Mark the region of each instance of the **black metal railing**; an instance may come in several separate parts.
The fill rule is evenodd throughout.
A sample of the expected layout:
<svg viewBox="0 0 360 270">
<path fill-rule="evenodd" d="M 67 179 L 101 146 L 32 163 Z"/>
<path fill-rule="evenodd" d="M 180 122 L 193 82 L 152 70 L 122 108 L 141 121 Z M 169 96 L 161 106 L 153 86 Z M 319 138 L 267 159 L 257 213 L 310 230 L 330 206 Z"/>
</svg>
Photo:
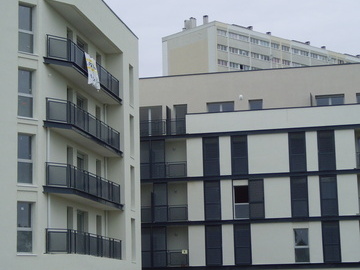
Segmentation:
<svg viewBox="0 0 360 270">
<path fill-rule="evenodd" d="M 143 206 L 141 209 L 141 222 L 144 223 L 149 223 L 163 221 L 187 221 L 188 219 L 188 205 L 169 205 L 165 206 L 158 207 L 154 206 Z"/>
<path fill-rule="evenodd" d="M 170 135 L 178 135 L 185 134 L 186 132 L 186 126 L 185 119 L 172 119 L 168 120 L 164 119 L 159 119 L 161 120 L 144 121 L 140 121 L 140 135 L 143 136 L 149 136 Z"/>
<path fill-rule="evenodd" d="M 47 35 L 47 57 L 56 59 L 63 60 L 70 62 L 75 65 L 77 69 L 81 70 L 83 73 L 87 74 L 87 67 L 85 59 L 85 54 L 83 50 L 76 44 L 69 39 L 50 35 Z M 103 67 L 97 63 L 97 69 L 100 83 L 102 87 L 105 91 L 109 92 L 119 98 L 121 98 L 120 93 L 120 85 L 118 80 L 110 73 Z"/>
<path fill-rule="evenodd" d="M 166 267 L 177 267 L 175 266 L 181 267 L 188 266 L 189 262 L 188 261 L 188 254 L 184 252 L 184 254 L 182 250 L 151 250 L 147 251 L 142 251 L 142 266 L 147 268 Z"/>
<path fill-rule="evenodd" d="M 187 175 L 187 164 L 186 160 L 181 162 L 165 162 L 145 163 L 141 163 L 141 179 L 167 178 L 186 177 Z"/>
<path fill-rule="evenodd" d="M 49 121 L 64 123 L 72 125 L 76 127 L 108 145 L 116 150 L 120 151 L 120 133 L 109 126 L 103 122 L 79 107 L 69 101 L 49 98 L 47 98 L 47 116 L 46 120 Z"/>
<path fill-rule="evenodd" d="M 122 259 L 121 240 L 106 237 L 85 232 L 67 229 L 46 229 L 46 253 L 71 253 L 111 258 L 118 259 Z"/>
<path fill-rule="evenodd" d="M 47 163 L 46 182 L 47 186 L 64 187 L 78 190 L 97 197 L 114 203 L 120 204 L 120 186 L 116 183 L 112 182 L 101 177 L 84 170 L 80 169 L 69 164 L 53 163 Z"/>
<path fill-rule="evenodd" d="M 168 250 L 167 253 L 167 262 L 168 266 L 188 266 L 189 262 L 188 261 L 188 257 L 187 250 Z"/>
</svg>

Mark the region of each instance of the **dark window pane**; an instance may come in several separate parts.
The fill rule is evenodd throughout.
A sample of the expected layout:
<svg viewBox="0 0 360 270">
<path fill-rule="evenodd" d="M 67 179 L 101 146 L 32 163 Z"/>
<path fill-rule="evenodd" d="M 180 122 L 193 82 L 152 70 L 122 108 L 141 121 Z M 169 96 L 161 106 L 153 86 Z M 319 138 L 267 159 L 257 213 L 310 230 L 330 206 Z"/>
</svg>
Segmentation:
<svg viewBox="0 0 360 270">
<path fill-rule="evenodd" d="M 248 172 L 248 160 L 247 141 L 247 137 L 245 136 L 233 136 L 231 139 L 232 149 L 231 147 L 232 154 L 231 152 L 232 160 L 232 174 L 247 174 Z"/>
<path fill-rule="evenodd" d="M 328 131 L 318 131 L 318 150 L 319 170 L 335 170 L 336 168 L 335 149 L 335 145 L 334 132 L 335 131 L 332 130 Z"/>
<path fill-rule="evenodd" d="M 34 53 L 33 52 L 33 34 L 26 33 L 20 32 L 19 33 L 19 41 L 18 50 L 22 52 Z"/>
<path fill-rule="evenodd" d="M 142 234 L 142 251 L 150 251 L 151 249 L 151 230 L 148 228 L 142 228 L 141 232 Z"/>
<path fill-rule="evenodd" d="M 19 29 L 30 31 L 32 30 L 32 20 L 31 7 L 23 6 L 20 5 L 19 8 Z"/>
<path fill-rule="evenodd" d="M 28 117 L 32 117 L 33 115 L 33 99 L 32 97 L 20 96 L 18 98 L 18 116 Z"/>
<path fill-rule="evenodd" d="M 18 91 L 19 93 L 30 94 L 32 93 L 32 88 L 31 90 L 32 85 L 31 78 L 31 71 L 23 70 L 18 70 Z"/>
<path fill-rule="evenodd" d="M 323 246 L 324 258 L 324 262 L 328 263 L 329 262 L 341 262 L 340 240 L 339 223 L 338 221 L 325 221 L 327 222 L 322 222 L 322 228 Z"/>
<path fill-rule="evenodd" d="M 220 112 L 220 104 L 213 103 L 209 103 L 207 106 L 208 110 L 208 112 Z"/>
<path fill-rule="evenodd" d="M 219 175 L 220 171 L 219 164 L 219 142 L 218 137 L 214 137 L 216 138 L 203 138 L 203 158 L 204 176 L 217 175 Z"/>
<path fill-rule="evenodd" d="M 306 147 L 305 136 L 305 132 L 299 132 L 297 133 L 289 133 L 289 153 L 290 167 L 290 171 L 306 171 Z"/>
<path fill-rule="evenodd" d="M 292 216 L 295 217 L 304 217 L 308 216 L 308 195 L 307 178 L 305 177 L 293 177 L 289 180 L 291 180 L 291 189 L 292 211 Z"/>
<path fill-rule="evenodd" d="M 32 232 L 30 231 L 18 231 L 17 234 L 17 252 L 32 252 Z"/>
<path fill-rule="evenodd" d="M 296 248 L 295 251 L 295 261 L 298 262 L 308 262 L 310 261 L 309 248 Z"/>
<path fill-rule="evenodd" d="M 222 263 L 222 235 L 221 226 L 207 226 L 205 227 L 206 247 L 206 264 L 209 265 L 221 265 Z"/>
<path fill-rule="evenodd" d="M 255 180 L 249 180 L 249 196 L 250 208 L 249 206 L 250 212 L 250 218 L 264 218 L 265 216 L 264 203 L 264 193 L 263 180 L 261 179 L 257 179 Z"/>
<path fill-rule="evenodd" d="M 18 183 L 22 183 L 31 184 L 32 182 L 32 163 L 22 162 L 18 162 L 18 175 L 17 180 L 18 178 Z"/>
<path fill-rule="evenodd" d="M 18 158 L 21 159 L 31 159 L 31 136 L 22 134 L 19 134 L 18 137 Z"/>
<path fill-rule="evenodd" d="M 248 186 L 235 186 L 234 189 L 234 199 L 235 203 L 248 203 L 249 201 L 248 190 Z"/>
<path fill-rule="evenodd" d="M 21 227 L 30 228 L 31 226 L 31 204 L 26 202 L 18 202 L 17 205 L 17 227 Z"/>
<path fill-rule="evenodd" d="M 337 183 L 336 178 L 337 177 L 334 176 L 330 177 L 321 177 L 320 180 L 320 184 L 321 206 L 321 212 L 323 216 L 329 216 L 338 215 L 338 211 L 337 190 Z"/>
<path fill-rule="evenodd" d="M 295 246 L 308 246 L 308 229 L 294 229 L 295 239 Z"/>
<path fill-rule="evenodd" d="M 340 96 L 335 96 L 331 97 L 331 105 L 340 105 L 344 104 L 344 96 L 342 95 L 338 95 Z"/>
<path fill-rule="evenodd" d="M 221 208 L 220 187 L 220 183 L 221 182 L 218 181 L 214 182 L 204 182 L 204 189 L 205 211 L 205 219 L 208 220 L 221 219 Z"/>
<path fill-rule="evenodd" d="M 234 225 L 234 233 L 235 255 L 235 263 L 236 265 L 247 264 L 251 264 L 251 237 L 250 226 L 251 225 L 247 224 L 242 225 L 238 224 L 239 225 Z"/>
<path fill-rule="evenodd" d="M 232 102 L 225 102 L 227 103 L 222 103 L 222 111 L 225 112 L 234 111 L 234 103 Z"/>
<path fill-rule="evenodd" d="M 249 100 L 249 106 L 250 110 L 259 110 L 263 108 L 263 100 L 259 99 L 260 100 Z"/>
</svg>

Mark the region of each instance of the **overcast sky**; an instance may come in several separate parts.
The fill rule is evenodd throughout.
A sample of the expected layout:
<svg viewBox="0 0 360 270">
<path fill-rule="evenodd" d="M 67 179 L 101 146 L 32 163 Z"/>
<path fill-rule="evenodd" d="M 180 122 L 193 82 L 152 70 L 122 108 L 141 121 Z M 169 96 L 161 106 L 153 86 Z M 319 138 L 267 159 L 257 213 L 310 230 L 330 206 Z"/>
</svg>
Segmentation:
<svg viewBox="0 0 360 270">
<path fill-rule="evenodd" d="M 162 76 L 162 37 L 182 31 L 185 19 L 195 16 L 198 25 L 202 24 L 202 15 L 209 15 L 209 21 L 217 21 L 244 26 L 253 26 L 253 30 L 264 33 L 270 31 L 273 35 L 288 39 L 302 41 L 310 41 L 313 46 L 319 47 L 324 45 L 330 50 L 355 55 L 360 54 L 360 0 L 304 0 L 300 1 L 288 0 L 149 0 L 104 0 L 120 18 L 136 35 L 139 39 L 139 63 L 140 77 Z"/>
</svg>

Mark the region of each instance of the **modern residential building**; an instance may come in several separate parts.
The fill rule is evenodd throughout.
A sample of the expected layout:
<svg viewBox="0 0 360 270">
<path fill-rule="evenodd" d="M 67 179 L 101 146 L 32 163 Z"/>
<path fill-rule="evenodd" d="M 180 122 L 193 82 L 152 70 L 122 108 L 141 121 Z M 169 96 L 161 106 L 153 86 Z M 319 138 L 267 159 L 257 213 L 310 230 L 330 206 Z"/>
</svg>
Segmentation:
<svg viewBox="0 0 360 270">
<path fill-rule="evenodd" d="M 3 11 L 0 19 L 1 47 L 0 57 L 2 64 L 0 76 L 2 83 L 0 147 L 1 151 L 2 187 L 0 191 L 1 240 L 0 255 L 2 269 L 127 269 L 141 269 L 140 224 L 140 189 L 138 106 L 138 38 L 110 9 L 103 1 L 63 0 L 2 0 L 0 6 Z M 87 84 L 90 79 L 96 86 Z"/>
<path fill-rule="evenodd" d="M 309 41 L 303 42 L 281 38 L 271 35 L 271 32 L 263 33 L 254 31 L 252 26 L 246 27 L 214 21 L 209 23 L 208 16 L 204 16 L 202 25 L 197 26 L 196 19 L 192 18 L 185 20 L 183 31 L 164 37 L 162 41 L 163 45 L 163 75 L 170 75 L 200 73 L 245 70 L 268 69 L 273 68 L 294 67 L 320 65 L 337 64 L 360 62 L 360 57 L 335 52 L 327 50 L 325 46 L 320 48 L 311 46 Z"/>
<path fill-rule="evenodd" d="M 143 269 L 257 269 L 343 269 L 360 267 L 360 178 L 359 147 L 360 137 L 360 64 L 343 64 L 306 67 L 199 74 L 146 78 L 140 80 L 140 128 L 141 140 L 142 256 Z"/>
</svg>

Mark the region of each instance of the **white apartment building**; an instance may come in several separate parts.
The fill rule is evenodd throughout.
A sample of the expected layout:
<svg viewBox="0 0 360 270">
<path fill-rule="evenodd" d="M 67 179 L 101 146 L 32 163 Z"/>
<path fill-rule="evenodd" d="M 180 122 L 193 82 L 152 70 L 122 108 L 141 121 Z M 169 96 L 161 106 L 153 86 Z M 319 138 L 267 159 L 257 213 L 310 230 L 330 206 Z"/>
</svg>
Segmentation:
<svg viewBox="0 0 360 270">
<path fill-rule="evenodd" d="M 0 19 L 1 47 L 0 58 L 2 62 L 1 72 L 2 94 L 0 105 L 2 127 L 0 137 L 2 180 L 0 214 L 1 218 L 0 247 L 1 269 L 134 269 L 141 269 L 140 242 L 140 189 L 138 107 L 138 39 L 130 29 L 121 21 L 102 0 L 85 1 L 79 0 L 2 0 L 0 6 L 3 11 Z M 95 86 L 88 84 L 89 77 L 94 79 Z M 93 64 L 88 69 L 86 58 Z"/>
<path fill-rule="evenodd" d="M 140 110 L 141 158 L 142 256 L 143 269 L 202 269 L 335 269 L 360 268 L 360 165 L 359 161 L 360 139 L 360 63 L 296 68 L 198 74 L 145 78 L 140 80 Z"/>
<path fill-rule="evenodd" d="M 162 39 L 163 49 L 163 75 L 170 75 L 200 73 L 245 70 L 250 70 L 307 66 L 350 63 L 360 62 L 360 57 L 334 52 L 326 49 L 326 46 L 319 48 L 310 45 L 310 41 L 301 42 L 282 38 L 271 35 L 271 32 L 261 33 L 253 30 L 252 26 L 246 27 L 214 21 L 209 23 L 208 16 L 203 16 L 203 24 L 198 26 L 195 17 L 185 21 L 183 31 L 167 36 Z"/>
</svg>

